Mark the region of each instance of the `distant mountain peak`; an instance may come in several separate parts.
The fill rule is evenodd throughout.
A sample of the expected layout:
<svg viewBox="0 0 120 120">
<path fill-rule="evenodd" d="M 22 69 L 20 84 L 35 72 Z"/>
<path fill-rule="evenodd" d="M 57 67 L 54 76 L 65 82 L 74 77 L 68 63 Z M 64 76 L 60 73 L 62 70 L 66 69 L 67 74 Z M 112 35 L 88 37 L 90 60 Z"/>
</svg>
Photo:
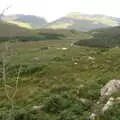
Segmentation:
<svg viewBox="0 0 120 120">
<path fill-rule="evenodd" d="M 70 13 L 69 13 L 65 16 L 74 16 L 81 15 L 81 13 L 79 12 L 72 12 Z"/>
<path fill-rule="evenodd" d="M 85 14 L 78 12 L 72 12 L 68 14 L 46 25 L 48 26 L 45 27 L 55 29 L 69 29 L 82 30 L 86 31 L 100 28 L 104 28 L 114 26 L 118 26 L 119 24 L 119 19 L 117 19 L 113 17 L 100 14 L 96 14 L 90 15 L 92 14 Z"/>
</svg>

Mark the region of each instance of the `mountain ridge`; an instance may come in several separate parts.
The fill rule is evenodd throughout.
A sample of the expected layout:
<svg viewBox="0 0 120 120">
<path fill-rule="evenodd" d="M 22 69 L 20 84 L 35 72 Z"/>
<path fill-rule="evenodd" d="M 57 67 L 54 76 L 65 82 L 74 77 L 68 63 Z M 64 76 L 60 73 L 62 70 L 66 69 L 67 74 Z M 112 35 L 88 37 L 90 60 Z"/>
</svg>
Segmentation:
<svg viewBox="0 0 120 120">
<path fill-rule="evenodd" d="M 51 22 L 47 22 L 47 20 L 41 17 L 35 16 L 36 15 L 15 14 L 4 16 L 3 17 L 3 21 L 14 24 L 21 27 L 32 29 L 46 28 L 53 29 L 70 29 L 82 31 L 88 31 L 101 28 L 104 28 L 118 26 L 120 25 L 120 18 L 109 16 L 108 16 L 101 14 L 87 14 L 76 12 L 71 12 L 66 15 Z"/>
<path fill-rule="evenodd" d="M 94 15 L 88 14 L 84 14 L 77 12 L 73 12 L 68 14 L 67 15 L 60 18 L 52 22 L 48 23 L 45 27 L 47 28 L 58 29 L 63 29 L 61 28 L 67 29 L 71 29 L 80 30 L 87 31 L 100 28 L 104 28 L 114 26 L 118 26 L 120 21 L 119 22 L 119 18 L 114 18 L 116 17 L 109 16 L 98 14 L 92 14 Z"/>
</svg>

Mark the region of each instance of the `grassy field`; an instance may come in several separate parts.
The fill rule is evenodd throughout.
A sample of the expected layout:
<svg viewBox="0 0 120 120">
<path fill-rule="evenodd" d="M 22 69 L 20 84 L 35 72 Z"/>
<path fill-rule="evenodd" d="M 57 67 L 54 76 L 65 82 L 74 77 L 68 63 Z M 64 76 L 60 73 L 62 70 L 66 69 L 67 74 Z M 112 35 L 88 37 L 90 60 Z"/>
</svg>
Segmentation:
<svg viewBox="0 0 120 120">
<path fill-rule="evenodd" d="M 95 104 L 99 99 L 100 95 L 100 90 L 109 80 L 116 79 L 120 79 L 120 64 L 119 31 L 119 27 L 112 28 L 106 29 L 102 29 L 89 32 L 80 32 L 72 30 L 56 30 L 46 29 L 30 30 L 17 27 L 10 24 L 0 23 L 4 30 L 0 29 L 0 92 L 0 120 L 86 120 L 90 114 Z M 106 113 L 98 118 L 97 120 L 120 120 L 120 112 L 119 108 L 120 104 L 118 103 Z M 19 33 L 19 30 L 25 33 L 23 34 L 16 35 L 16 32 Z M 80 99 L 88 101 L 86 102 L 80 101 L 82 100 Z M 77 43 L 78 47 L 73 43 Z M 119 92 L 116 96 L 120 96 Z M 11 37 L 9 32 L 11 31 Z"/>
<path fill-rule="evenodd" d="M 10 97 L 16 89 L 16 78 L 19 68 L 21 68 L 19 82 L 18 80 L 17 92 L 12 102 L 6 97 L 6 92 L 4 88 L 4 82 L 1 82 L 0 89 L 0 120 L 14 120 L 10 118 L 14 118 L 16 120 L 83 120 L 87 119 L 95 102 L 99 99 L 100 95 L 100 90 L 109 80 L 114 79 L 120 79 L 120 60 L 118 59 L 120 56 L 120 48 L 94 48 L 78 46 L 70 45 L 74 42 L 79 39 L 60 40 L 56 40 L 35 42 L 22 42 L 8 43 L 10 42 L 0 44 L 0 56 L 5 55 L 6 57 L 6 78 L 7 90 Z M 114 108 L 101 118 L 98 120 L 120 120 L 119 108 L 120 104 L 117 104 Z M 86 105 L 80 101 L 81 98 L 87 99 L 89 101 Z M 39 106 L 42 108 L 34 111 L 34 106 Z M 92 61 L 89 57 L 95 58 Z M 7 47 L 7 52 L 4 46 L 6 45 Z M 1 63 L 1 69 L 2 67 L 2 61 Z M 83 37 L 81 34 L 81 38 Z M 44 106 L 43 108 L 40 106 Z M 2 69 L 1 72 L 2 75 Z"/>
</svg>

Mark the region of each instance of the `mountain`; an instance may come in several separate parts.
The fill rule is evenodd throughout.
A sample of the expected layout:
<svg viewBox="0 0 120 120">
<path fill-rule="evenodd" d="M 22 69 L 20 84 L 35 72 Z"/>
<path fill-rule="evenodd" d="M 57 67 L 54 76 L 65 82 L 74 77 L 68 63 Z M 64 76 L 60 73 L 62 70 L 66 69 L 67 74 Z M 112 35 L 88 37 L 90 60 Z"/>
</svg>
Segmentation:
<svg viewBox="0 0 120 120">
<path fill-rule="evenodd" d="M 44 25 L 48 23 L 47 22 L 44 18 L 32 15 L 17 14 L 13 15 L 8 15 L 3 17 L 3 20 L 9 23 L 15 24 L 21 27 L 30 28 L 40 28 Z"/>
<path fill-rule="evenodd" d="M 78 12 L 75 12 L 71 13 L 65 16 L 60 18 L 55 21 L 51 22 L 52 23 L 47 24 L 46 28 L 61 29 L 70 29 L 81 30 L 86 31 L 100 28 L 104 28 L 114 26 L 118 26 L 120 21 L 119 20 L 118 18 L 110 17 L 111 16 L 99 15 L 95 15 L 81 14 Z"/>
<path fill-rule="evenodd" d="M 105 28 L 113 26 L 118 26 L 120 22 L 120 18 L 117 18 L 109 16 L 102 15 L 96 14 L 97 15 L 82 14 L 78 12 L 72 12 L 74 13 L 70 13 L 65 16 L 58 19 L 52 22 L 48 23 L 44 18 L 33 15 L 16 14 L 4 16 L 3 19 L 6 22 L 18 25 L 18 26 L 31 29 L 45 28 L 60 29 L 71 29 L 78 30 L 87 31 L 100 28 Z"/>
<path fill-rule="evenodd" d="M 101 29 L 90 31 L 90 34 L 93 36 L 89 39 L 81 40 L 75 43 L 77 45 L 85 46 L 96 47 L 102 47 L 107 48 L 105 47 L 109 48 L 114 47 L 119 47 L 120 45 L 120 26 L 116 26 L 118 27 L 113 27 Z"/>
</svg>

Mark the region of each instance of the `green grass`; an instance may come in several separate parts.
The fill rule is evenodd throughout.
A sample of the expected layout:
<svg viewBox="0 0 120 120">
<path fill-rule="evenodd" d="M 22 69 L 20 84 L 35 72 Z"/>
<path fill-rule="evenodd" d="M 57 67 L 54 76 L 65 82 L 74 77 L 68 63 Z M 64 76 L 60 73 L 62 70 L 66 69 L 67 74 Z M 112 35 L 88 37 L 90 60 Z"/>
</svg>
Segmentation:
<svg viewBox="0 0 120 120">
<path fill-rule="evenodd" d="M 30 42 L 25 42 L 9 43 L 9 54 L 7 70 L 7 75 L 9 76 L 7 80 L 7 85 L 12 86 L 8 89 L 11 95 L 12 94 L 15 86 L 15 82 L 18 70 L 20 65 L 22 65 L 21 76 L 20 74 L 19 84 L 16 96 L 14 100 L 14 110 L 15 120 L 37 120 L 41 119 L 46 120 L 46 119 L 51 120 L 59 120 L 63 119 L 68 120 L 82 120 L 86 119 L 89 115 L 91 108 L 95 102 L 99 99 L 100 95 L 100 90 L 109 80 L 114 79 L 120 79 L 120 60 L 118 59 L 120 56 L 119 54 L 120 48 L 115 48 L 111 49 L 105 48 L 99 48 L 79 47 L 75 46 L 71 47 L 70 44 L 71 42 L 67 40 L 66 41 L 60 40 L 62 41 L 52 41 Z M 5 120 L 9 120 L 10 110 L 11 109 L 10 104 L 6 97 L 3 89 L 3 85 L 1 83 L 0 90 L 0 97 L 2 98 L 0 102 L 0 113 L 4 113 L 0 115 L 5 117 Z M 117 120 L 117 116 L 115 116 L 119 113 L 119 109 L 116 114 L 113 110 L 112 113 L 114 116 L 111 118 L 111 114 L 107 113 L 103 120 L 113 119 L 113 117 Z M 44 109 L 33 111 L 32 107 L 38 105 L 44 105 Z M 91 101 L 89 104 L 84 104 L 79 101 L 80 98 L 85 98 Z M 1 44 L 0 48 L 0 53 L 5 50 L 3 48 L 4 44 Z M 91 56 L 95 58 L 95 60 L 89 60 L 88 57 Z M 65 48 L 69 48 L 65 51 L 56 48 Z"/>
<path fill-rule="evenodd" d="M 11 20 L 12 21 L 8 21 L 6 22 L 11 23 L 17 25 L 17 26 L 29 29 L 32 29 L 32 26 L 30 24 L 22 22 Z"/>
</svg>

